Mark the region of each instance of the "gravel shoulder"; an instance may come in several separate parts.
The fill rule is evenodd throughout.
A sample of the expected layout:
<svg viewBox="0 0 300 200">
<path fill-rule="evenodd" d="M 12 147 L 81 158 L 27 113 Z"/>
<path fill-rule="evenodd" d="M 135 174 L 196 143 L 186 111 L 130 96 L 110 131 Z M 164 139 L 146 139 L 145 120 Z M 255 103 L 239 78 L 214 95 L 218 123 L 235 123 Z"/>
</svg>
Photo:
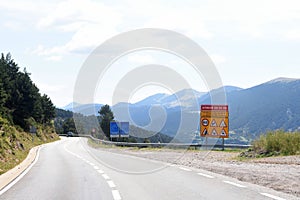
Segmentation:
<svg viewBox="0 0 300 200">
<path fill-rule="evenodd" d="M 113 151 L 119 153 L 125 153 L 134 156 L 167 162 L 180 165 L 202 169 L 232 177 L 242 181 L 248 182 L 271 188 L 275 190 L 290 194 L 295 196 L 300 197 L 300 156 L 273 157 L 256 159 L 238 159 L 239 152 L 208 151 L 196 151 L 188 150 L 190 151 L 165 149 L 147 149 L 125 148 L 106 148 L 106 150 Z"/>
</svg>

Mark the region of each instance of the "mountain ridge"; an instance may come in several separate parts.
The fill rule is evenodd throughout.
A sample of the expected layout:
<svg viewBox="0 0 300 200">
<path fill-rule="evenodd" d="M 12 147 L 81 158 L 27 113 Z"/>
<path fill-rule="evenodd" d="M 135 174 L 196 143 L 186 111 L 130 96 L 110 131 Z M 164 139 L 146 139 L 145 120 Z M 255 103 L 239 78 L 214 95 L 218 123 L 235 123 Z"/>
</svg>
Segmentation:
<svg viewBox="0 0 300 200">
<path fill-rule="evenodd" d="M 300 79 L 293 79 L 280 77 L 249 88 L 244 89 L 234 86 L 225 86 L 206 93 L 203 93 L 189 89 L 180 91 L 170 95 L 161 93 L 152 95 L 138 102 L 132 104 L 124 102 L 116 104 L 112 108 L 117 120 L 123 121 L 127 121 L 143 128 L 147 127 L 147 130 L 154 131 L 156 127 L 151 125 L 152 121 L 156 123 L 166 120 L 164 125 L 160 131 L 165 134 L 172 136 L 177 133 L 182 115 L 189 123 L 181 130 L 185 130 L 192 137 L 197 128 L 190 125 L 199 121 L 199 105 L 204 104 L 210 104 L 212 95 L 219 96 L 224 91 L 227 98 L 227 103 L 229 106 L 230 128 L 231 135 L 229 140 L 234 140 L 250 142 L 261 134 L 269 130 L 283 129 L 289 131 L 300 130 L 300 101 L 296 101 L 300 98 Z"/>
</svg>

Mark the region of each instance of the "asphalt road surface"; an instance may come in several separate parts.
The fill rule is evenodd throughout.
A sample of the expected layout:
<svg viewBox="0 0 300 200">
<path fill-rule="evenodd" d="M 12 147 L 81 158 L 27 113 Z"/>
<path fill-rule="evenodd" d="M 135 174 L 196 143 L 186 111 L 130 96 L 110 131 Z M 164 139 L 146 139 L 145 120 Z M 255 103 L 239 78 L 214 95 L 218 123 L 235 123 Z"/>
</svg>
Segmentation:
<svg viewBox="0 0 300 200">
<path fill-rule="evenodd" d="M 200 199 L 224 200 L 245 199 L 253 200 L 266 199 L 295 199 L 285 194 L 263 187 L 238 181 L 238 180 L 212 173 L 207 171 L 164 163 L 111 152 L 104 149 L 98 150 L 89 147 L 86 143 L 87 139 L 75 138 L 62 138 L 62 140 L 57 142 L 45 145 L 40 150 L 38 160 L 24 176 L 9 189 L 0 196 L 0 200 L 75 200 L 79 199 L 94 200 L 119 200 L 123 199 L 130 200 L 170 200 L 183 199 L 187 200 Z"/>
</svg>

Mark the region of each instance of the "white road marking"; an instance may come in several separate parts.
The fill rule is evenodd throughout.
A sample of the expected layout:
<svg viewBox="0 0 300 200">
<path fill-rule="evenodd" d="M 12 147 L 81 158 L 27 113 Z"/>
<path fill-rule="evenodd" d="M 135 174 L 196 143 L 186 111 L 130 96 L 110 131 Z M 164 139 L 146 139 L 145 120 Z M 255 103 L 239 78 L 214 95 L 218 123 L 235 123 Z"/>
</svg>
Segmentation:
<svg viewBox="0 0 300 200">
<path fill-rule="evenodd" d="M 74 153 L 70 151 L 65 147 L 67 146 L 64 146 L 65 150 L 71 154 L 77 157 L 78 158 L 79 158 L 92 166 L 93 166 L 94 169 L 97 170 L 98 173 L 102 174 L 102 176 L 106 181 L 107 179 L 107 184 L 108 184 L 110 188 L 115 188 L 116 186 L 112 180 L 108 180 L 111 178 L 106 174 L 104 174 L 104 171 L 100 170 L 100 168 L 98 166 L 82 157 L 81 157 Z M 114 200 L 120 200 L 122 199 L 118 190 L 112 190 L 112 193 Z M 1 192 L 3 191 L 0 191 L 0 195 L 2 194 Z M 3 194 L 5 192 L 4 190 Z"/>
<path fill-rule="evenodd" d="M 183 167 L 178 167 L 181 169 L 185 171 L 191 171 L 193 170 Z"/>
<path fill-rule="evenodd" d="M 277 200 L 286 200 L 284 199 L 279 197 L 266 193 L 259 193 L 267 197 Z"/>
<path fill-rule="evenodd" d="M 96 170 L 100 169 L 99 168 L 99 167 L 95 165 L 94 168 Z"/>
<path fill-rule="evenodd" d="M 121 198 L 120 194 L 118 190 L 112 190 L 112 193 L 114 200 L 121 200 Z"/>
<path fill-rule="evenodd" d="M 37 153 L 34 161 L 18 176 L 11 182 L 0 191 L 0 196 L 8 190 L 19 181 L 29 172 L 31 168 L 35 165 L 39 158 L 39 155 L 41 147 L 44 147 L 42 146 L 40 147 L 38 147 Z"/>
<path fill-rule="evenodd" d="M 109 187 L 113 188 L 116 187 L 116 186 L 113 181 L 109 180 L 111 181 L 107 181 L 107 182 L 109 186 Z"/>
<path fill-rule="evenodd" d="M 201 173 L 197 173 L 198 175 L 209 178 L 215 178 L 213 176 L 206 174 Z"/>
<path fill-rule="evenodd" d="M 106 174 L 102 174 L 102 177 L 107 180 L 111 178 Z"/>
<path fill-rule="evenodd" d="M 229 181 L 222 181 L 225 183 L 236 186 L 236 187 L 245 188 L 246 186 L 236 183 Z"/>
</svg>

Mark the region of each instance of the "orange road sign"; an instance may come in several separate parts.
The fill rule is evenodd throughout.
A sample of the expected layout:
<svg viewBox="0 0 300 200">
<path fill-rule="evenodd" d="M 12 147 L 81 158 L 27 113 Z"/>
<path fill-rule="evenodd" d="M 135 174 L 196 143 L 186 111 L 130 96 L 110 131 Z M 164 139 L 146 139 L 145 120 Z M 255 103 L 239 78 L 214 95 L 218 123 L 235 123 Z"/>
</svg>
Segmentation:
<svg viewBox="0 0 300 200">
<path fill-rule="evenodd" d="M 229 136 L 229 132 L 228 105 L 201 105 L 200 124 L 200 134 L 203 138 L 204 137 L 228 138 Z"/>
</svg>

